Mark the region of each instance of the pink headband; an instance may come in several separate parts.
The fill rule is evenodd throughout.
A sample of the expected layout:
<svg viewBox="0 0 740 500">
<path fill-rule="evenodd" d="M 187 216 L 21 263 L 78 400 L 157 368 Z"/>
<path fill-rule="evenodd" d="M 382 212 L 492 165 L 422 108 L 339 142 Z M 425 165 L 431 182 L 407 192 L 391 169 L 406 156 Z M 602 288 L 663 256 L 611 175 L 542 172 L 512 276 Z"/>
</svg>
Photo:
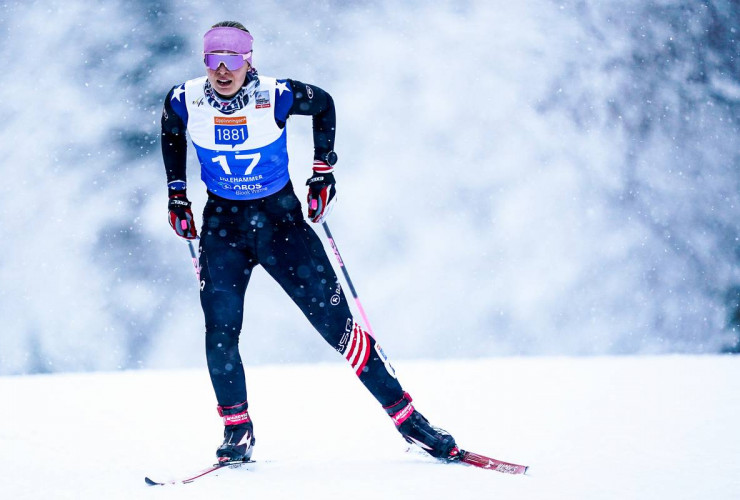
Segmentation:
<svg viewBox="0 0 740 500">
<path fill-rule="evenodd" d="M 209 30 L 204 36 L 204 53 L 211 53 L 221 51 L 228 51 L 243 55 L 250 54 L 246 59 L 252 66 L 252 49 L 253 39 L 252 35 L 238 28 L 228 27 L 217 27 Z"/>
</svg>

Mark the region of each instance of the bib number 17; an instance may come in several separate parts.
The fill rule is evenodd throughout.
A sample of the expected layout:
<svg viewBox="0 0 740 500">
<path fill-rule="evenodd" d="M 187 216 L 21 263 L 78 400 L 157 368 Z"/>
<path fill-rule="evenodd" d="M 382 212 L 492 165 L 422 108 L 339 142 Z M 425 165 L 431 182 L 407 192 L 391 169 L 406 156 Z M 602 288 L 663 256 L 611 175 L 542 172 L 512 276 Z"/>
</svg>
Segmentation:
<svg viewBox="0 0 740 500">
<path fill-rule="evenodd" d="M 233 155 L 240 167 L 242 162 L 238 160 L 245 160 L 249 162 L 243 175 L 248 176 L 252 174 L 252 172 L 260 160 L 261 154 L 259 153 L 252 154 L 239 154 Z M 228 163 L 226 155 L 219 155 L 212 158 L 213 163 L 218 163 L 226 175 L 235 175 L 232 171 L 231 167 Z"/>
</svg>

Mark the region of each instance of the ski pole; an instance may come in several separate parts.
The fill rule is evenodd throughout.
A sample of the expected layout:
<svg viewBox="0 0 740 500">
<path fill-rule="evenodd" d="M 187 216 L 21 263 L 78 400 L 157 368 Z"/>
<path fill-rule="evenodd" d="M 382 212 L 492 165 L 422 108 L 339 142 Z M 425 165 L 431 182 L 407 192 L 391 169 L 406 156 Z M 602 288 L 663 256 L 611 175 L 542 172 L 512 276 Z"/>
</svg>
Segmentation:
<svg viewBox="0 0 740 500">
<path fill-rule="evenodd" d="M 192 240 L 188 239 L 186 241 L 188 245 L 192 260 L 195 271 L 195 274 L 199 284 L 199 286 L 201 281 L 200 276 L 200 270 L 199 261 L 195 249 L 193 245 Z"/>
<path fill-rule="evenodd" d="M 366 314 L 357 293 L 351 280 L 346 267 L 340 254 L 337 246 L 326 222 L 321 222 L 338 263 L 341 269 L 345 279 L 349 287 L 358 309 L 366 326 L 369 333 L 374 337 L 374 334 Z"/>
</svg>

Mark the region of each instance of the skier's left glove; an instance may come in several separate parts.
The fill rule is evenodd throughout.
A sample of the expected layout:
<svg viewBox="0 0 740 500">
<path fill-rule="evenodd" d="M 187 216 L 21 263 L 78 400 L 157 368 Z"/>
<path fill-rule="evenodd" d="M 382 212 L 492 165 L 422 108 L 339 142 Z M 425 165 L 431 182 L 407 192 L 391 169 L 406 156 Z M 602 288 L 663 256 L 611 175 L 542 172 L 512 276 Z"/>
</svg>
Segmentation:
<svg viewBox="0 0 740 500">
<path fill-rule="evenodd" d="M 320 223 L 324 221 L 329 214 L 336 198 L 336 182 L 333 175 L 333 168 L 325 163 L 320 161 L 314 161 L 313 174 L 306 182 L 308 189 L 308 194 L 307 198 L 308 206 L 308 217 L 314 223 Z"/>
</svg>

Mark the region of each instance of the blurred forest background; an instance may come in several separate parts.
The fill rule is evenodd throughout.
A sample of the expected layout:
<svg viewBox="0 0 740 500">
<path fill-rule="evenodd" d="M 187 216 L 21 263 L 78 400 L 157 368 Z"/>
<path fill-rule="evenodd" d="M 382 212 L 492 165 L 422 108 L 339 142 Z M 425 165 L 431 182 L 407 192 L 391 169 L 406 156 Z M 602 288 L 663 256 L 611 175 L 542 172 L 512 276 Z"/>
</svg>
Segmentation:
<svg viewBox="0 0 740 500">
<path fill-rule="evenodd" d="M 188 251 L 167 225 L 165 177 L 160 155 L 159 122 L 164 96 L 173 85 L 203 75 L 201 35 L 216 21 L 240 20 L 255 36 L 254 64 L 262 74 L 313 83 L 332 93 L 338 109 L 338 203 L 329 221 L 377 336 L 391 358 L 737 352 L 740 317 L 740 42 L 740 4 L 736 1 L 637 0 L 512 2 L 502 0 L 406 1 L 115 1 L 8 1 L 0 6 L 0 52 L 6 64 L 5 97 L 0 101 L 2 144 L 0 299 L 0 374 L 203 366 L 203 321 Z M 264 272 L 257 272 L 249 286 L 241 346 L 246 363 L 325 361 L 339 359 Z M 292 175 L 301 200 L 312 161 L 311 119 L 296 117 L 288 124 Z M 189 193 L 198 222 L 206 196 L 192 148 L 189 153 Z"/>
</svg>

